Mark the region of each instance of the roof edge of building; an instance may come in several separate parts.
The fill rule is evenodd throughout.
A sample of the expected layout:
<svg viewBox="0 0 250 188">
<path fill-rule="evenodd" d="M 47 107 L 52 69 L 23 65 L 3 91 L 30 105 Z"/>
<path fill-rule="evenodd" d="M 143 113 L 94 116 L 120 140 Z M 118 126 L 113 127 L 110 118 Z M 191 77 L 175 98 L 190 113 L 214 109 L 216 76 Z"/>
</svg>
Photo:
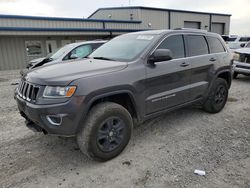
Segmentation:
<svg viewBox="0 0 250 188">
<path fill-rule="evenodd" d="M 88 19 L 82 18 L 76 18 L 58 17 L 54 17 L 36 16 L 18 15 L 14 15 L 0 14 L 0 18 L 20 19 L 26 19 L 39 20 L 43 20 L 60 21 L 74 21 L 97 22 L 102 22 L 119 23 L 141 23 L 141 21 L 139 20 L 120 20 L 102 19 L 96 19 L 86 18 Z"/>
<path fill-rule="evenodd" d="M 112 7 L 100 8 L 98 9 L 89 16 L 88 18 L 90 18 L 98 12 L 98 11 L 103 10 L 114 10 L 119 9 L 117 10 L 122 9 L 144 9 L 149 10 L 166 11 L 176 12 L 189 13 L 202 14 L 206 14 L 210 15 L 210 14 L 214 15 L 225 16 L 232 16 L 232 14 L 215 13 L 211 12 L 207 12 L 193 11 L 186 10 L 172 9 L 162 8 L 152 7 L 136 6 L 126 6 L 122 7 Z"/>
<path fill-rule="evenodd" d="M 0 27 L 0 31 L 30 31 L 34 32 L 43 31 L 47 32 L 45 31 L 59 32 L 57 31 L 66 32 L 133 32 L 142 31 L 146 29 L 110 29 L 92 28 L 42 28 L 24 27 Z"/>
</svg>

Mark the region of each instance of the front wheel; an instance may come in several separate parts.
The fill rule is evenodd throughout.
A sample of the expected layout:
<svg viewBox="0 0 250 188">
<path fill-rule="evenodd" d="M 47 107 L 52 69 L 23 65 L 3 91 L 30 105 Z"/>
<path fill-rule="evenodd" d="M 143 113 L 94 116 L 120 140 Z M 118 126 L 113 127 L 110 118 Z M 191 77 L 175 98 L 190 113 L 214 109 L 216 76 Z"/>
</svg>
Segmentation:
<svg viewBox="0 0 250 188">
<path fill-rule="evenodd" d="M 129 112 L 122 106 L 118 104 L 110 102 L 105 102 L 95 105 L 89 112 L 82 129 L 77 136 L 77 142 L 81 151 L 90 158 L 95 160 L 102 161 L 106 161 L 111 159 L 115 157 L 121 153 L 127 145 L 130 139 L 132 132 L 133 127 L 133 123 L 132 118 Z"/>
<path fill-rule="evenodd" d="M 211 113 L 217 113 L 221 111 L 224 107 L 226 103 L 228 96 L 228 86 L 227 81 L 221 78 L 217 78 L 214 82 L 212 87 L 209 93 L 209 95 L 205 103 L 204 104 L 203 109 L 208 112 Z"/>
</svg>

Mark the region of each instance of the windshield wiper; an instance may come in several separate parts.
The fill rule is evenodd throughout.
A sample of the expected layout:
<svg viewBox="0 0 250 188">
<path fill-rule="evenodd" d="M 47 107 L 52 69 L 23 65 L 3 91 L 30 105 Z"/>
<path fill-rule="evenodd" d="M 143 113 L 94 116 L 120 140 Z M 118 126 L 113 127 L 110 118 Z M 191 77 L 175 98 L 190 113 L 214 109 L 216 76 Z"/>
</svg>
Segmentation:
<svg viewBox="0 0 250 188">
<path fill-rule="evenodd" d="M 117 61 L 115 60 L 110 58 L 104 57 L 93 57 L 93 59 L 107 60 L 110 61 Z"/>
</svg>

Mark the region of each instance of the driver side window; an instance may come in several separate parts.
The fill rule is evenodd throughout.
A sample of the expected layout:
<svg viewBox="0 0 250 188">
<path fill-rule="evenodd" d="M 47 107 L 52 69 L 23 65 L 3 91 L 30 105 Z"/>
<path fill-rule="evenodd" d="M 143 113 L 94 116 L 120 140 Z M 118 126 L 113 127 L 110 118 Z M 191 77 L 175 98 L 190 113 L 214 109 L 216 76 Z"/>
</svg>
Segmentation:
<svg viewBox="0 0 250 188">
<path fill-rule="evenodd" d="M 72 51 L 71 50 L 71 55 L 74 54 L 79 58 L 83 58 L 89 55 L 92 51 L 92 46 L 90 45 L 82 45 L 84 46 L 80 46 L 76 48 Z"/>
<path fill-rule="evenodd" d="M 159 45 L 157 49 L 168 49 L 172 52 L 173 56 L 173 59 L 184 58 L 185 56 L 184 43 L 183 36 L 181 35 L 173 35 L 168 37 Z"/>
<path fill-rule="evenodd" d="M 87 56 L 91 53 L 92 53 L 93 49 L 92 51 L 92 46 L 90 45 L 83 45 L 78 47 L 77 47 L 70 52 L 68 54 L 63 60 L 67 60 L 79 58 L 83 58 Z M 75 58 L 72 58 L 73 57 Z"/>
</svg>

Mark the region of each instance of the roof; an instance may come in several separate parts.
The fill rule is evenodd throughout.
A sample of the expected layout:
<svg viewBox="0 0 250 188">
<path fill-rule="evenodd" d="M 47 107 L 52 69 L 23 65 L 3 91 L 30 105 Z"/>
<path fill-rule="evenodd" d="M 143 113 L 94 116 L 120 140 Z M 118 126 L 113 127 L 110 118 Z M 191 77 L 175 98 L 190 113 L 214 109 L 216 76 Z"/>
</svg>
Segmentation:
<svg viewBox="0 0 250 188">
<path fill-rule="evenodd" d="M 155 30 L 140 31 L 133 33 L 128 33 L 124 35 L 132 35 L 136 33 L 136 34 L 143 35 L 164 35 L 168 33 L 176 33 L 180 34 L 187 33 L 197 34 L 214 35 L 218 35 L 218 34 L 206 31 L 206 30 L 195 29 L 189 28 L 191 29 L 187 28 L 179 28 L 170 30 L 169 29 Z"/>
<path fill-rule="evenodd" d="M 149 30 L 139 31 L 135 32 L 138 34 L 149 35 L 160 35 L 160 34 L 172 31 L 172 30 L 163 29 L 161 30 Z M 134 34 L 132 33 L 128 33 L 127 35 Z"/>
<path fill-rule="evenodd" d="M 84 41 L 80 42 L 70 43 L 71 44 L 79 45 L 86 44 L 92 44 L 101 43 L 105 43 L 108 41 L 106 40 L 92 40 L 88 41 Z"/>
<path fill-rule="evenodd" d="M 57 17 L 50 17 L 38 16 L 34 16 L 16 15 L 8 15 L 0 14 L 0 20 L 1 18 L 16 19 L 22 19 L 39 20 L 57 21 L 74 21 L 91 22 L 104 22 L 121 23 L 141 23 L 141 21 L 131 20 L 121 20 L 103 19 L 94 19 L 86 18 L 88 19 L 80 18 L 75 18 Z"/>
<path fill-rule="evenodd" d="M 29 32 L 27 31 L 34 32 L 41 32 L 39 31 L 46 32 L 134 32 L 144 30 L 142 29 L 108 29 L 90 28 L 43 28 L 25 27 L 0 27 L 0 31 L 16 31 Z"/>
<path fill-rule="evenodd" d="M 208 14 L 223 16 L 233 16 L 230 14 L 215 13 L 207 12 L 192 11 L 186 10 L 171 9 L 161 8 L 152 7 L 136 6 L 127 6 L 123 7 L 114 7 L 100 8 L 98 9 L 87 18 L 90 18 L 99 11 L 104 10 L 111 10 L 128 9 L 142 9 L 149 10 L 164 11 L 179 12 L 186 13 L 203 14 Z"/>
</svg>

